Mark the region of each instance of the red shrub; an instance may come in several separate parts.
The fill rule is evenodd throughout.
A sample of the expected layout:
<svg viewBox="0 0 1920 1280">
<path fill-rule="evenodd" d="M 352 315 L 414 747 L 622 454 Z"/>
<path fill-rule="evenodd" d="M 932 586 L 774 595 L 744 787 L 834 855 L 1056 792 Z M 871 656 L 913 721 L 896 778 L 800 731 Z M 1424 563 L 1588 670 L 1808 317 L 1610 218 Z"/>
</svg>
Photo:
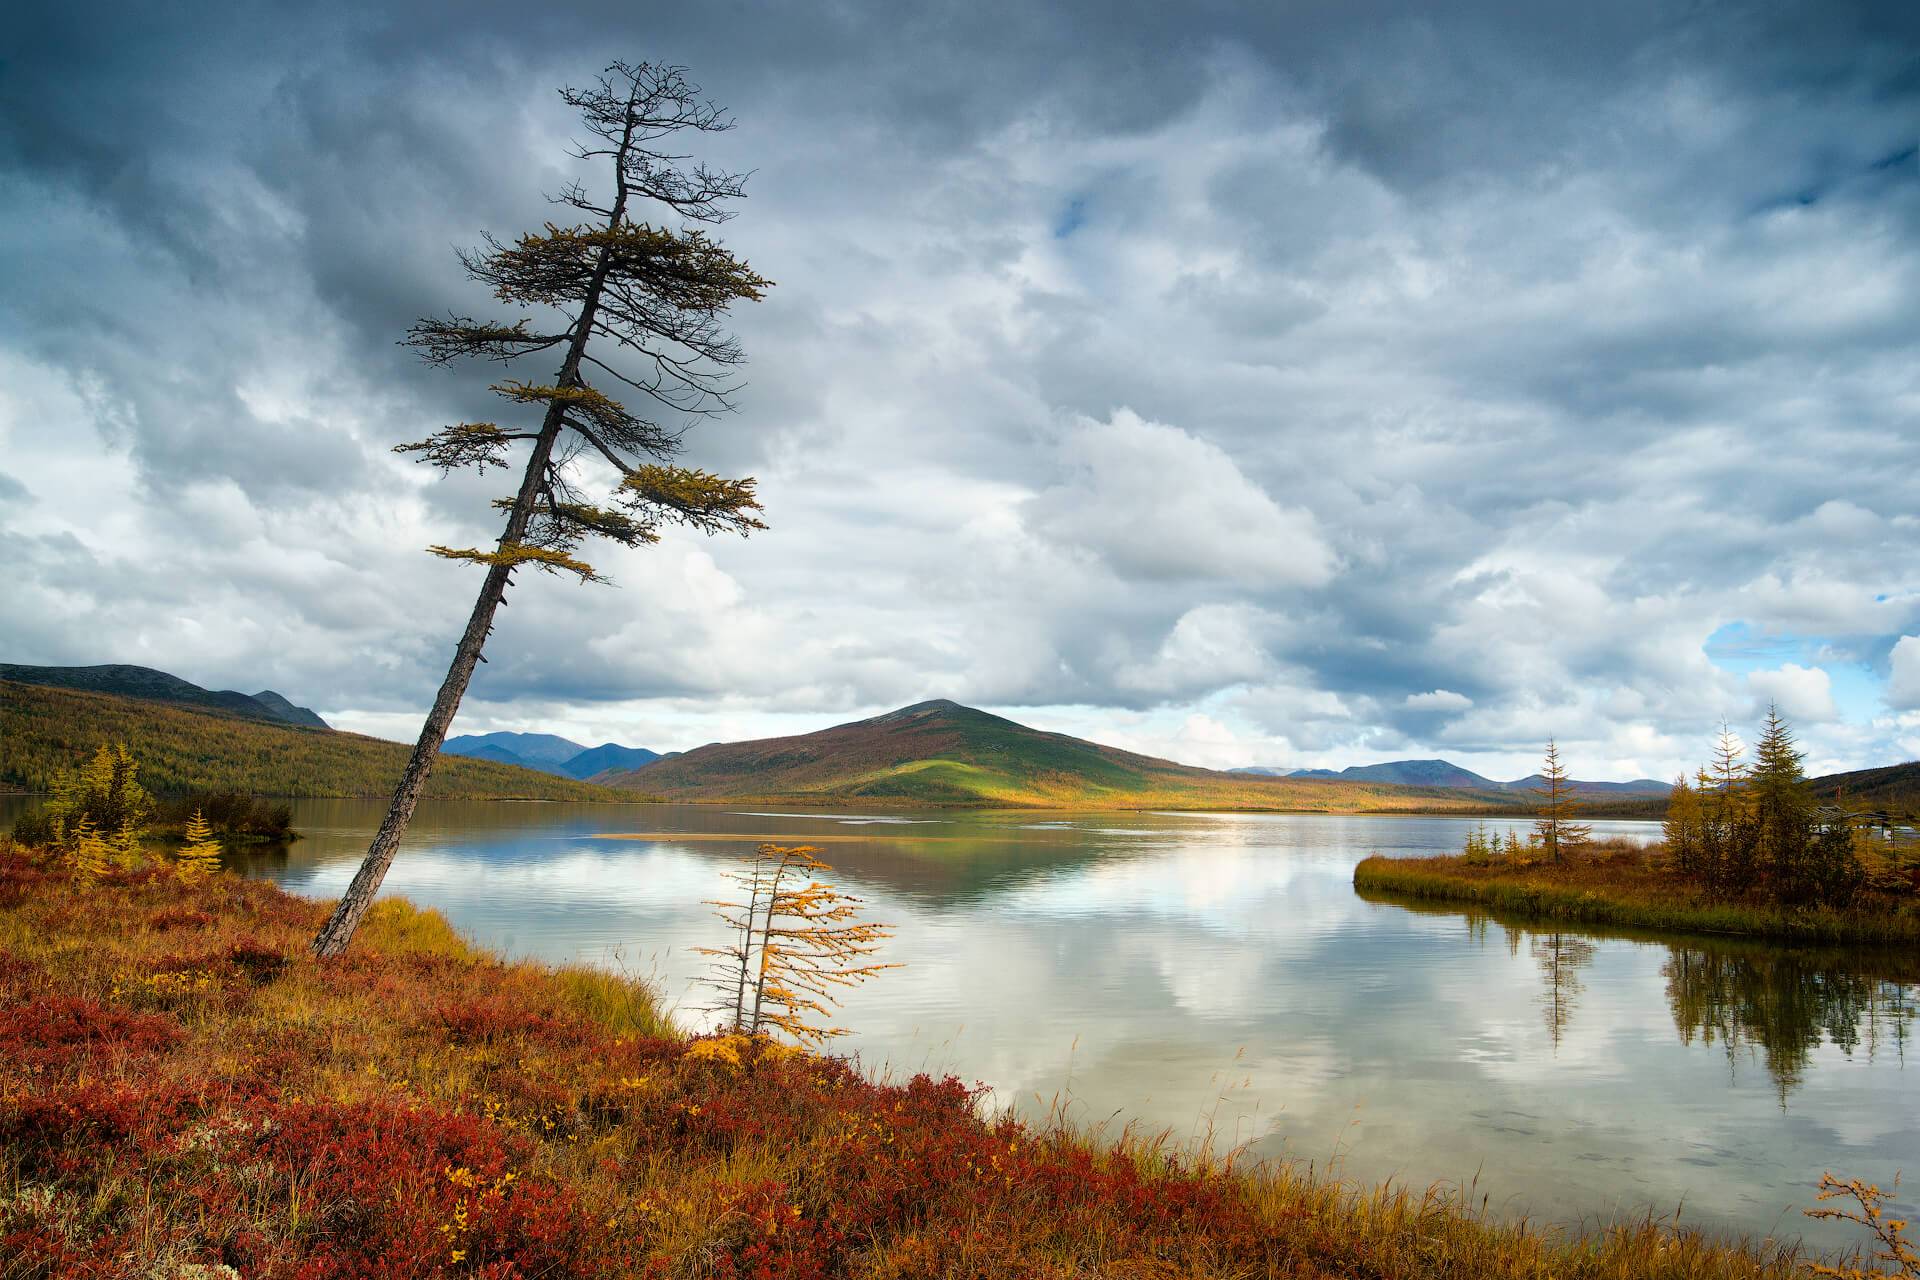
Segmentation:
<svg viewBox="0 0 1920 1280">
<path fill-rule="evenodd" d="M 234 1240 L 226 1259 L 248 1275 L 298 1258 L 302 1278 L 435 1274 L 459 1255 L 466 1269 L 495 1276 L 590 1274 L 607 1263 L 605 1231 L 583 1212 L 571 1190 L 517 1173 L 530 1152 L 527 1142 L 482 1121 L 428 1108 L 404 1108 L 386 1102 L 349 1105 L 296 1104 L 267 1108 L 274 1121 L 260 1153 L 315 1209 L 313 1224 L 296 1241 Z"/>
<path fill-rule="evenodd" d="M 177 929 L 203 929 L 212 924 L 213 917 L 204 912 L 184 907 L 168 907 L 151 915 L 148 919 L 148 926 L 159 933 Z"/>
<path fill-rule="evenodd" d="M 114 1055 L 155 1054 L 176 1045 L 184 1035 L 173 1019 L 160 1015 L 135 1013 L 86 998 L 57 996 L 0 1008 L 0 1061 L 31 1070 L 43 1070 Z"/>
<path fill-rule="evenodd" d="M 497 992 L 476 999 L 443 1003 L 435 1010 L 434 1017 L 451 1042 L 466 1045 L 491 1042 L 501 1039 L 551 1039 L 563 1034 L 576 1041 L 591 1033 L 575 1020 L 561 1018 L 549 1012 L 530 1007 L 525 999 Z"/>
</svg>

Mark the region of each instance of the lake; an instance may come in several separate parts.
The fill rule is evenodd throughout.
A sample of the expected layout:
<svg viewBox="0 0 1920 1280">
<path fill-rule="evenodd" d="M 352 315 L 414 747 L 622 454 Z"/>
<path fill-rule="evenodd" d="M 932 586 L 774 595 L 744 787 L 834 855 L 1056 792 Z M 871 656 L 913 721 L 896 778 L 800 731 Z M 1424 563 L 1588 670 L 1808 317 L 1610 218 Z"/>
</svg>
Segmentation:
<svg viewBox="0 0 1920 1280">
<path fill-rule="evenodd" d="M 687 1024 L 702 1022 L 698 947 L 727 940 L 704 900 L 727 895 L 722 874 L 756 842 L 817 843 L 836 880 L 897 929 L 882 958 L 903 964 L 847 997 L 839 1047 L 879 1073 L 951 1072 L 1034 1115 L 1060 1108 L 1084 1126 L 1127 1124 L 1309 1162 L 1355 1180 L 1471 1184 L 1500 1215 L 1590 1222 L 1617 1212 L 1671 1214 L 1727 1232 L 1852 1243 L 1853 1234 L 1802 1218 L 1823 1169 L 1889 1184 L 1899 1167 L 1920 1175 L 1920 1066 L 1907 1070 L 1920 960 L 1514 925 L 1463 912 L 1363 900 L 1350 885 L 1359 858 L 1457 849 L 1476 819 L 1295 815 L 948 812 L 825 813 L 704 806 L 442 803 L 423 805 L 384 890 L 440 909 L 477 942 L 520 956 L 612 966 L 652 979 Z M 245 868 L 306 896 L 335 897 L 346 885 L 385 807 L 376 802 L 300 801 L 293 808 L 304 838 L 283 852 L 248 855 Z M 1654 823 L 1598 822 L 1599 833 L 1652 839 Z"/>
</svg>

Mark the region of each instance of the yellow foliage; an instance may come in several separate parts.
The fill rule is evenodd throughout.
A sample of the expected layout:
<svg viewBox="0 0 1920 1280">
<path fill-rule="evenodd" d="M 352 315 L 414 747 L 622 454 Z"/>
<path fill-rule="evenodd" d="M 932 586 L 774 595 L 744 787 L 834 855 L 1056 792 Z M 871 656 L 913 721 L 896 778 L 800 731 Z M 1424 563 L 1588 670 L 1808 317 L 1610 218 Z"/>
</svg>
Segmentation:
<svg viewBox="0 0 1920 1280">
<path fill-rule="evenodd" d="M 707 983 L 722 995 L 716 1010 L 726 1016 L 733 1034 L 759 1041 L 778 1031 L 801 1043 L 821 1044 L 848 1031 L 828 1024 L 837 988 L 857 985 L 895 964 L 867 963 L 890 932 L 889 927 L 857 920 L 861 902 L 813 876 L 832 869 L 815 857 L 816 847 L 764 844 L 744 860 L 748 869 L 729 874 L 746 892 L 746 901 L 714 901 L 718 916 L 739 934 L 734 946 L 695 949 L 714 958 L 714 975 Z"/>
<path fill-rule="evenodd" d="M 531 565 L 548 572 L 570 572 L 576 574 L 584 581 L 600 581 L 600 577 L 591 566 L 557 550 L 518 543 L 503 543 L 495 552 L 482 552 L 476 548 L 454 549 L 436 544 L 427 548 L 431 553 L 444 558 L 491 566 L 503 565 L 509 568 Z"/>
<path fill-rule="evenodd" d="M 685 1057 L 691 1060 L 717 1063 L 739 1069 L 743 1064 L 742 1051 L 749 1043 L 747 1036 L 735 1034 L 721 1037 L 696 1041 L 686 1051 Z"/>
<path fill-rule="evenodd" d="M 196 809 L 186 828 L 186 842 L 176 854 L 177 866 L 182 878 L 195 879 L 219 873 L 222 848 L 200 811 Z"/>
<path fill-rule="evenodd" d="M 66 858 L 68 866 L 78 878 L 91 881 L 102 877 L 109 868 L 114 850 L 100 834 L 90 815 L 82 815 L 68 835 Z"/>
<path fill-rule="evenodd" d="M 1920 1253 L 1905 1235 L 1908 1221 L 1885 1217 L 1884 1204 L 1891 1194 L 1874 1185 L 1855 1179 L 1842 1181 L 1829 1172 L 1822 1175 L 1817 1199 L 1823 1202 L 1843 1197 L 1855 1201 L 1855 1209 L 1813 1209 L 1806 1212 L 1813 1218 L 1853 1222 L 1868 1229 L 1880 1247 L 1872 1253 L 1872 1262 L 1891 1264 L 1887 1269 L 1861 1267 L 1847 1262 L 1837 1267 L 1813 1261 L 1807 1265 L 1811 1274 L 1833 1280 L 1920 1280 Z M 1896 1192 L 1900 1181 L 1896 1176 L 1894 1185 Z"/>
</svg>

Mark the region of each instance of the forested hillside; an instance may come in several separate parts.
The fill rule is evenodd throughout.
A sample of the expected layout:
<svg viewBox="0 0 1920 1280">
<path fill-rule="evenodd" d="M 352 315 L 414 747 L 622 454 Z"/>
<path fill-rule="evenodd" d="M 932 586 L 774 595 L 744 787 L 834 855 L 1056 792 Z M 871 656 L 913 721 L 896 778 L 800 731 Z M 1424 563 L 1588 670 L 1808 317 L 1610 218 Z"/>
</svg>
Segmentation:
<svg viewBox="0 0 1920 1280">
<path fill-rule="evenodd" d="M 409 748 L 403 744 L 335 731 L 276 723 L 81 690 L 0 682 L 0 783 L 41 790 L 57 770 L 70 767 L 105 742 L 123 742 L 141 764 L 140 780 L 153 791 L 232 790 L 266 795 L 320 797 L 384 797 L 390 793 L 405 764 Z M 518 798 L 564 800 L 630 800 L 637 797 L 582 782 L 488 761 L 443 756 L 436 765 L 425 794 L 440 798 Z"/>
<path fill-rule="evenodd" d="M 1883 810 L 1899 816 L 1920 815 L 1920 761 L 1816 777 L 1809 784 L 1815 795 L 1824 801 L 1838 804 L 1850 810 Z"/>
</svg>

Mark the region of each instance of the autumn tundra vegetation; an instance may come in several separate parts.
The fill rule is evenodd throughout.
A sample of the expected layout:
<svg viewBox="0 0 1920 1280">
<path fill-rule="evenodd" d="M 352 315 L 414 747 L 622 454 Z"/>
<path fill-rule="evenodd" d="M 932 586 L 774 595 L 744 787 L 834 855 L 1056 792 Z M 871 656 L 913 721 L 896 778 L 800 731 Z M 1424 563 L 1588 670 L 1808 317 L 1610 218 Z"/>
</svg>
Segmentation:
<svg viewBox="0 0 1920 1280">
<path fill-rule="evenodd" d="M 1779 1278 L 1804 1274 L 1807 1261 L 1791 1245 L 1727 1242 L 1649 1219 L 1568 1235 L 1493 1220 L 1448 1189 L 1360 1188 L 1131 1131 L 1100 1135 L 983 1112 L 977 1090 L 956 1079 L 873 1080 L 850 1064 L 737 1028 L 692 1038 L 663 1018 L 645 987 L 610 972 L 506 962 L 469 947 L 438 916 L 393 899 L 376 904 L 348 955 L 318 962 L 305 946 L 326 908 L 232 874 L 183 875 L 177 858 L 153 854 L 83 869 L 59 851 L 9 844 L 0 853 L 0 1276 L 13 1280 L 79 1276 L 897 1277 L 1140 1276 Z"/>
<path fill-rule="evenodd" d="M 1289 1163 L 1262 1163 L 1131 1129 L 1106 1134 L 984 1110 L 979 1089 L 952 1078 L 876 1079 L 810 1048 L 830 1041 L 833 992 L 880 974 L 885 927 L 865 922 L 808 847 L 764 846 L 742 864 L 736 896 L 715 904 L 733 943 L 712 949 L 719 1028 L 694 1036 L 662 1015 L 645 985 L 604 970 L 506 962 L 466 944 L 439 916 L 394 899 L 375 904 L 348 955 L 317 960 L 306 944 L 327 908 L 218 870 L 218 836 L 202 816 L 189 819 L 184 846 L 154 845 L 131 816 L 103 849 L 87 844 L 108 814 L 140 812 L 137 761 L 109 750 L 72 771 L 41 840 L 0 842 L 0 1280 L 60 1277 L 658 1276 L 663 1277 L 1182 1276 L 1734 1278 L 1913 1275 L 1912 1249 L 1879 1188 L 1830 1180 L 1823 1186 L 1871 1236 L 1872 1247 L 1839 1261 L 1806 1258 L 1790 1243 L 1727 1241 L 1651 1217 L 1575 1233 L 1499 1221 L 1452 1189 L 1348 1186 Z"/>
<path fill-rule="evenodd" d="M 1809 942 L 1908 945 L 1920 942 L 1920 848 L 1903 832 L 1832 805 L 1818 805 L 1810 792 L 1791 728 L 1776 709 L 1769 709 L 1749 763 L 1739 738 L 1723 727 L 1709 764 L 1676 783 L 1659 842 L 1594 841 L 1589 825 L 1577 821 L 1577 799 L 1553 784 L 1561 770 L 1557 747 L 1549 743 L 1539 811 L 1529 838 L 1474 831 L 1460 855 L 1415 859 L 1367 858 L 1355 869 L 1355 887 L 1374 893 L 1468 903 L 1528 918 L 1756 935 Z"/>
</svg>

